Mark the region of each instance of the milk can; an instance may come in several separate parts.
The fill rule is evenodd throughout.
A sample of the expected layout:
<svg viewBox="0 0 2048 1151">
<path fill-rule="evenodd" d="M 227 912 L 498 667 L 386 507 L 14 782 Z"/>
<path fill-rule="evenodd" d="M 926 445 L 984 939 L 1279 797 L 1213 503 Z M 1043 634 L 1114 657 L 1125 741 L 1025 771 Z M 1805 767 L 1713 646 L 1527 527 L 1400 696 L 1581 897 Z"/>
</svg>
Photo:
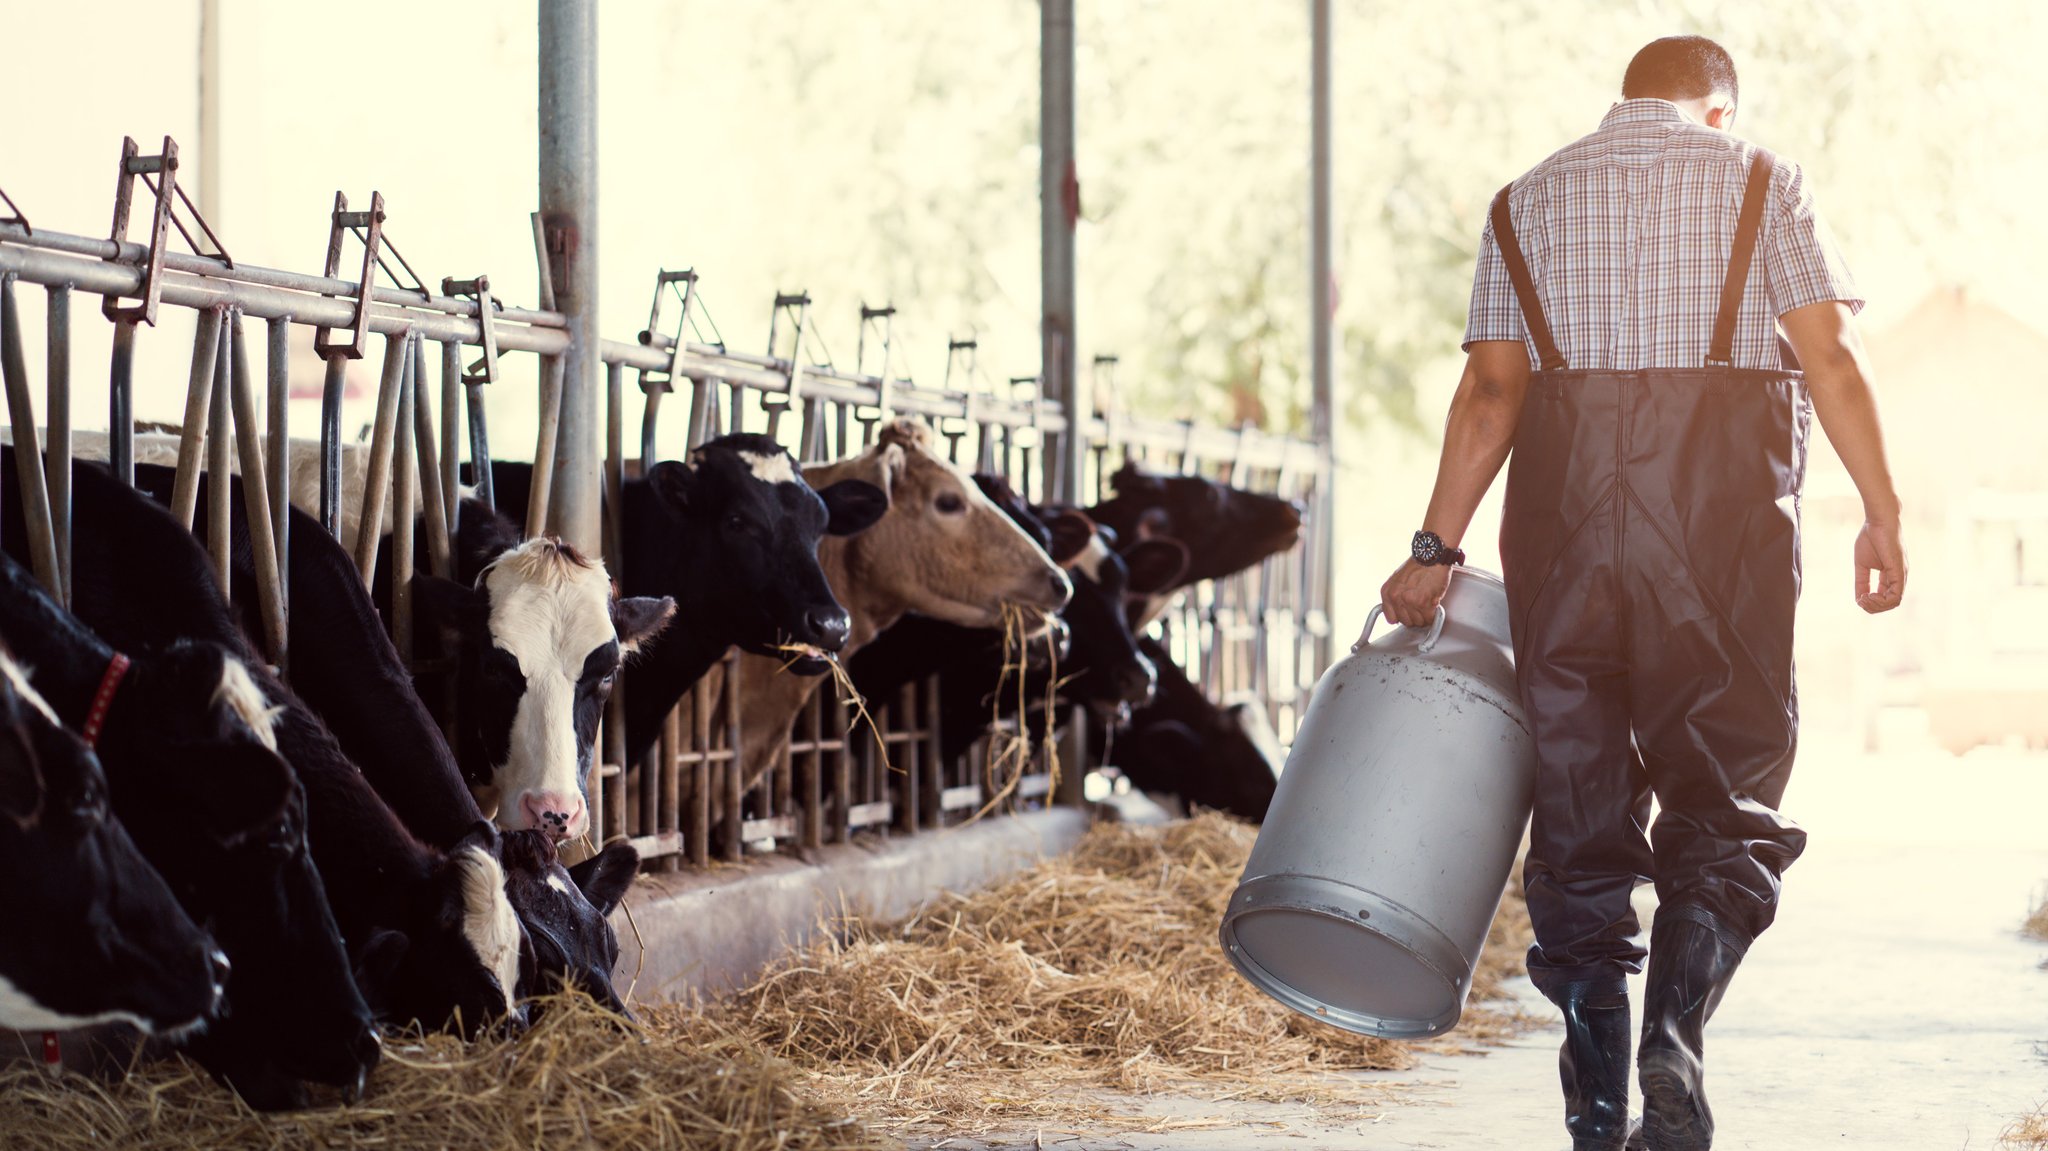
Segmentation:
<svg viewBox="0 0 2048 1151">
<path fill-rule="evenodd" d="M 1426 629 L 1397 628 L 1371 639 L 1382 609 L 1375 607 L 1353 652 L 1329 669 L 1314 690 L 1260 834 L 1220 927 L 1221 943 L 1239 972 L 1263 991 L 1296 1010 L 1347 1030 L 1387 1038 L 1420 1039 L 1448 1031 L 1459 1020 L 1474 970 L 1532 810 L 1535 752 L 1516 692 L 1505 585 L 1491 573 L 1456 566 L 1434 625 Z"/>
</svg>

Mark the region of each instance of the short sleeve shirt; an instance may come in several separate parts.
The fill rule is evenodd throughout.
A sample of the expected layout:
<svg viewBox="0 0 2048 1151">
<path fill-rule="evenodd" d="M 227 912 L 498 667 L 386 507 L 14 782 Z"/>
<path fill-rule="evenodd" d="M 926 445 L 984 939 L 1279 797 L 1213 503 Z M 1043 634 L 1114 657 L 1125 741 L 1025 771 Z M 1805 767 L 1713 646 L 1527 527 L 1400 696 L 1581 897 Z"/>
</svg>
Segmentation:
<svg viewBox="0 0 2048 1151">
<path fill-rule="evenodd" d="M 1569 369 L 1619 371 L 1703 366 L 1708 349 L 1755 145 L 1688 119 L 1668 100 L 1632 99 L 1614 105 L 1595 132 L 1556 152 L 1513 184 L 1509 209 L 1546 319 Z M 1864 304 L 1799 166 L 1778 158 L 1736 326 L 1733 367 L 1779 370 L 1776 318 L 1792 309 L 1827 301 Z M 1482 237 L 1464 342 L 1522 340 L 1538 360 L 1489 220 Z"/>
</svg>

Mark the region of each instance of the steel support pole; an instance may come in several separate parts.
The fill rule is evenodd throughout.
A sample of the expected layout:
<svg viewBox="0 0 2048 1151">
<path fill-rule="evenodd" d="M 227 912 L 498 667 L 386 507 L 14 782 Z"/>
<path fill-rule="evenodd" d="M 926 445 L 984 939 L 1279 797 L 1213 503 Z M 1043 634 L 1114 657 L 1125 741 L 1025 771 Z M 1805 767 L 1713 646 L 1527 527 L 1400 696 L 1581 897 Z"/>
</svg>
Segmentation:
<svg viewBox="0 0 2048 1151">
<path fill-rule="evenodd" d="M 1076 371 L 1075 228 L 1079 213 L 1079 188 L 1074 153 L 1074 35 L 1073 0 L 1041 0 L 1041 150 L 1042 342 L 1041 392 L 1061 405 L 1069 431 L 1058 436 L 1059 450 L 1045 454 L 1045 488 L 1054 500 L 1074 499 L 1079 494 L 1086 455 L 1085 423 L 1089 413 L 1085 385 Z"/>
<path fill-rule="evenodd" d="M 599 495 L 602 481 L 599 444 L 600 338 L 597 328 L 597 36 L 598 6 L 595 0 L 540 0 L 538 11 L 539 206 L 546 237 L 556 307 L 567 317 L 572 344 L 564 354 L 562 396 L 553 451 L 555 468 L 547 528 L 590 555 L 600 551 Z"/>
<path fill-rule="evenodd" d="M 1336 479 L 1334 464 L 1334 386 L 1335 364 L 1333 330 L 1335 295 L 1332 225 L 1331 0 L 1310 0 L 1311 82 L 1310 198 L 1311 350 L 1311 439 L 1317 450 L 1322 473 L 1317 485 L 1314 531 L 1316 572 L 1310 607 L 1328 614 L 1334 586 L 1332 531 Z M 1327 667 L 1332 660 L 1331 628 L 1325 627 L 1317 638 L 1316 668 Z"/>
<path fill-rule="evenodd" d="M 538 8 L 538 162 L 539 208 L 546 266 L 552 281 L 554 307 L 566 317 L 571 345 L 558 360 L 559 402 L 552 448 L 553 476 L 548 501 L 547 528 L 590 556 L 601 553 L 600 498 L 602 479 L 599 431 L 601 340 L 598 330 L 597 107 L 597 0 L 540 0 Z M 594 764 L 587 786 L 591 844 L 603 845 L 612 832 L 604 807 L 604 775 Z M 537 459 L 535 493 L 538 497 L 544 462 Z"/>
</svg>

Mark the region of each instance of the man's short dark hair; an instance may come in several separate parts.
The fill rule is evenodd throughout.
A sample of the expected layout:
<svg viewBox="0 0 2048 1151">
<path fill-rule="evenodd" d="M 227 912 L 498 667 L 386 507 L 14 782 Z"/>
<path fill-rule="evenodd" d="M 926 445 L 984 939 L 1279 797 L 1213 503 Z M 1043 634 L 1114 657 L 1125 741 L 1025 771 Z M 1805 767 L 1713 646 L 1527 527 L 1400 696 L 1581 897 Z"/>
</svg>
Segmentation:
<svg viewBox="0 0 2048 1151">
<path fill-rule="evenodd" d="M 1724 48 L 1704 36 L 1683 35 L 1662 38 L 1652 42 L 1639 51 L 1628 66 L 1622 85 L 1623 99 L 1648 98 L 1683 101 L 1707 97 L 1723 90 L 1739 105 L 1739 87 L 1734 63 Z"/>
</svg>

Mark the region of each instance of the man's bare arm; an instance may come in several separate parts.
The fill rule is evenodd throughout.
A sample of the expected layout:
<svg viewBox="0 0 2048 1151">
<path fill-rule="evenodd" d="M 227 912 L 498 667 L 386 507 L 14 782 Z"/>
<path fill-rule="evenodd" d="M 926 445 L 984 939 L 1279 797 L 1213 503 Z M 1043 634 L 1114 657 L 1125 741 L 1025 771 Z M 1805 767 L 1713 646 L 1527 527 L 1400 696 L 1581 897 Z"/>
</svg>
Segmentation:
<svg viewBox="0 0 2048 1151">
<path fill-rule="evenodd" d="M 1822 302 L 1787 311 L 1780 320 L 1805 371 L 1816 414 L 1857 488 L 1864 506 L 1865 523 L 1855 544 L 1855 601 L 1868 613 L 1888 612 L 1902 601 L 1908 571 L 1900 534 L 1900 503 L 1889 468 L 1881 424 L 1860 337 L 1848 305 L 1840 302 Z"/>
<path fill-rule="evenodd" d="M 1473 516 L 1511 450 L 1530 374 L 1527 353 L 1521 341 L 1483 341 L 1472 344 L 1461 380 L 1450 407 L 1436 481 L 1422 527 L 1439 535 L 1448 545 L 1459 546 Z M 1424 626 L 1432 621 L 1448 582 L 1448 567 L 1422 567 L 1410 559 L 1383 584 L 1381 599 L 1389 619 L 1408 626 Z"/>
</svg>

